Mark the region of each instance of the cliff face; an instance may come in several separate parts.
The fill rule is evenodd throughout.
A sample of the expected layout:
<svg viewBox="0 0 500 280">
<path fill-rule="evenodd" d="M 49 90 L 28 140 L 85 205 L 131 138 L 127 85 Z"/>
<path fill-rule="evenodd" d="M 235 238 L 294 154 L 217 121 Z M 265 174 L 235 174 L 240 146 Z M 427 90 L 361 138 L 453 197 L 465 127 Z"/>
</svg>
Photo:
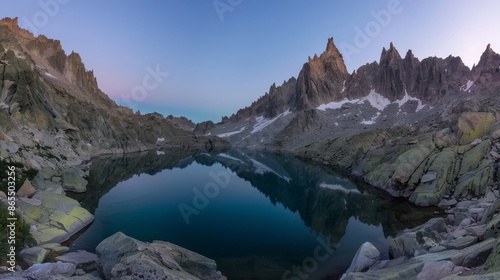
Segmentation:
<svg viewBox="0 0 500 280">
<path fill-rule="evenodd" d="M 99 154 L 129 152 L 154 149 L 158 146 L 192 148 L 199 148 L 221 144 L 225 142 L 215 138 L 197 137 L 181 129 L 170 121 L 160 116 L 134 114 L 129 108 L 119 106 L 100 90 L 93 72 L 86 69 L 80 56 L 74 52 L 66 56 L 59 41 L 49 39 L 42 35 L 35 37 L 29 32 L 18 27 L 17 19 L 0 19 L 0 106 L 0 115 L 2 156 L 11 156 L 26 160 L 28 152 L 33 154 L 31 165 L 36 166 L 51 164 L 58 164 L 66 158 L 71 162 L 76 163 L 82 159 Z M 11 143 L 17 148 L 9 150 L 4 148 Z M 48 156 L 53 159 L 48 163 L 43 159 Z"/>
<path fill-rule="evenodd" d="M 316 108 L 320 105 L 343 100 L 351 100 L 365 97 L 372 91 L 387 99 L 391 102 L 402 100 L 408 95 L 430 105 L 464 92 L 477 93 L 494 90 L 500 87 L 500 77 L 498 73 L 500 65 L 500 55 L 494 52 L 488 45 L 479 62 L 472 70 L 465 66 L 460 57 L 451 56 L 444 58 L 430 57 L 419 61 L 409 49 L 403 58 L 391 42 L 389 49 L 382 49 L 379 61 L 364 65 L 352 73 L 348 73 L 342 57 L 335 45 L 333 39 L 329 39 L 324 53 L 309 59 L 300 72 L 297 79 L 293 77 L 279 86 L 273 84 L 267 93 L 249 106 L 239 111 L 223 122 L 236 122 L 250 117 L 261 116 L 272 118 L 289 109 L 294 112 L 298 112 L 302 110 Z"/>
</svg>

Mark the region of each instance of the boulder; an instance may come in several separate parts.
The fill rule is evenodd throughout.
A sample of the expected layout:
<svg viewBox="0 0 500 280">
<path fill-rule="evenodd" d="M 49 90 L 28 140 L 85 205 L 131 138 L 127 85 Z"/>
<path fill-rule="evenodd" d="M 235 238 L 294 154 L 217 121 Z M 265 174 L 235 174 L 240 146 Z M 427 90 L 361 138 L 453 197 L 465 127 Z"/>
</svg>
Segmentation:
<svg viewBox="0 0 500 280">
<path fill-rule="evenodd" d="M 483 159 L 486 154 L 486 153 L 491 145 L 491 141 L 487 140 L 478 145 L 464 154 L 461 164 L 459 174 L 459 176 L 477 168 Z"/>
<path fill-rule="evenodd" d="M 421 183 L 425 183 L 433 181 L 437 179 L 437 174 L 433 172 L 429 172 L 429 173 L 424 174 L 421 179 Z"/>
<path fill-rule="evenodd" d="M 489 273 L 494 272 L 500 272 L 500 239 L 499 239 L 494 246 L 492 251 L 484 264 L 483 269 L 484 271 Z"/>
<path fill-rule="evenodd" d="M 405 152 L 398 157 L 395 162 L 395 170 L 392 179 L 402 184 L 407 183 L 411 176 L 420 165 L 429 155 L 432 151 L 432 148 L 422 145 L 422 146 L 411 149 Z"/>
<path fill-rule="evenodd" d="M 427 182 L 419 184 L 411 195 L 409 200 L 419 206 L 427 206 L 438 205 L 445 193 L 449 188 L 448 182 L 447 180 L 455 165 L 457 154 L 457 150 L 454 148 L 445 148 L 440 152 L 430 156 L 431 165 L 424 172 L 436 174 L 437 179 Z"/>
<path fill-rule="evenodd" d="M 58 253 L 63 253 L 68 251 L 69 249 L 69 248 L 58 243 L 47 243 L 39 246 L 50 251 Z"/>
<path fill-rule="evenodd" d="M 423 267 L 421 272 L 417 276 L 417 280 L 439 280 L 447 276 L 463 272 L 465 268 L 454 265 L 451 261 L 444 260 L 440 261 L 429 262 L 425 263 Z"/>
<path fill-rule="evenodd" d="M 459 118 L 458 123 L 458 132 L 460 140 L 459 141 L 461 145 L 467 144 L 471 142 L 476 139 L 480 138 L 488 133 L 491 125 L 496 122 L 495 114 L 484 112 L 467 112 L 462 114 Z"/>
<path fill-rule="evenodd" d="M 19 254 L 22 259 L 29 265 L 38 264 L 43 262 L 48 253 L 49 252 L 45 249 L 40 247 L 33 247 L 21 250 Z"/>
<path fill-rule="evenodd" d="M 20 197 L 19 200 L 28 204 L 35 206 L 39 206 L 41 205 L 41 201 L 38 199 L 28 198 L 24 197 Z"/>
<path fill-rule="evenodd" d="M 491 137 L 492 141 L 500 141 L 500 122 L 495 123 L 497 124 L 492 125 L 490 135 L 490 139 Z"/>
<path fill-rule="evenodd" d="M 50 179 L 57 174 L 55 170 L 47 168 L 42 168 L 38 173 L 43 179 L 48 180 Z"/>
<path fill-rule="evenodd" d="M 464 257 L 463 261 L 461 265 L 468 268 L 477 267 L 484 264 L 494 247 L 497 241 L 492 238 L 484 241 L 476 244 L 470 247 L 463 249 Z"/>
<path fill-rule="evenodd" d="M 98 259 L 97 255 L 83 250 L 78 250 L 80 251 L 72 252 L 68 253 L 64 255 L 56 257 L 56 260 L 68 263 L 72 263 L 75 264 L 77 269 L 82 269 L 87 271 L 92 270 L 96 268 L 96 263 Z"/>
<path fill-rule="evenodd" d="M 476 196 L 482 196 L 486 193 L 487 186 L 492 185 L 494 181 L 494 162 L 489 159 L 487 160 L 483 160 L 477 168 L 464 174 L 458 179 L 458 183 L 455 188 L 454 196 L 458 198 L 459 197 L 464 197 L 470 194 Z"/>
<path fill-rule="evenodd" d="M 36 189 L 32 186 L 31 182 L 27 179 L 26 179 L 20 189 L 18 190 L 16 195 L 19 197 L 31 197 L 36 193 Z"/>
<path fill-rule="evenodd" d="M 405 231 L 393 238 L 389 236 L 389 250 L 392 256 L 396 258 L 403 256 L 408 257 L 412 257 L 429 252 L 438 246 L 442 239 L 441 233 L 446 232 L 445 218 L 433 218 L 423 225 L 410 230 Z"/>
<path fill-rule="evenodd" d="M 93 215 L 79 205 L 77 201 L 63 195 L 58 194 L 45 191 L 38 191 L 33 198 L 42 201 L 41 206 L 35 206 L 19 200 L 18 205 L 21 215 L 31 227 L 31 233 L 36 244 L 41 244 L 59 242 L 63 242 L 93 221 Z"/>
<path fill-rule="evenodd" d="M 443 199 L 439 202 L 438 207 L 443 209 L 447 209 L 449 207 L 457 204 L 457 200 L 454 198 L 450 198 L 452 199 Z"/>
<path fill-rule="evenodd" d="M 437 147 L 442 148 L 451 146 L 456 144 L 458 141 L 456 134 L 454 134 L 450 128 L 445 128 L 436 134 L 435 141 Z"/>
<path fill-rule="evenodd" d="M 56 262 L 58 263 L 50 263 L 36 264 L 30 267 L 25 271 L 26 275 L 33 277 L 27 279 L 47 279 L 48 277 L 55 276 L 59 275 L 65 277 L 70 277 L 74 274 L 76 270 L 76 266 L 74 264 L 68 263 Z"/>
<path fill-rule="evenodd" d="M 99 257 L 98 264 L 106 279 L 123 279 L 119 276 L 127 275 L 132 279 L 138 278 L 140 275 L 145 279 L 191 279 L 222 280 L 227 278 L 220 274 L 216 269 L 216 263 L 212 260 L 193 252 L 168 242 L 156 241 L 149 243 L 142 242 L 127 236 L 119 232 L 102 241 L 97 247 L 96 250 Z"/>
<path fill-rule="evenodd" d="M 368 270 L 374 263 L 378 261 L 380 257 L 380 253 L 378 249 L 374 245 L 369 242 L 364 242 L 360 247 L 356 253 L 352 261 L 350 266 L 345 273 L 356 272 L 362 272 Z"/>
<path fill-rule="evenodd" d="M 462 249 L 470 246 L 478 242 L 478 237 L 474 236 L 463 236 L 465 237 L 460 237 L 456 239 L 453 239 L 445 243 L 444 244 L 445 247 L 449 249 Z"/>
<path fill-rule="evenodd" d="M 86 191 L 87 180 L 83 179 L 81 173 L 83 171 L 72 168 L 67 168 L 69 169 L 65 169 L 62 173 L 62 177 L 63 189 L 69 191 L 75 192 L 77 193 L 81 193 Z"/>
</svg>

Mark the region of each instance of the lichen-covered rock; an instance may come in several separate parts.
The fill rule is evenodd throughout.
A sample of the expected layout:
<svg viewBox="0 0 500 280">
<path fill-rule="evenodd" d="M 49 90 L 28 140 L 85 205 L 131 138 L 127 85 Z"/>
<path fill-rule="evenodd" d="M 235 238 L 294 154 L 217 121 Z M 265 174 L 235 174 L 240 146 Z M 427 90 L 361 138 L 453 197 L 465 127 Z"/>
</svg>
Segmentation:
<svg viewBox="0 0 500 280">
<path fill-rule="evenodd" d="M 38 175 L 40 175 L 43 179 L 47 180 L 50 179 L 58 173 L 52 169 L 48 168 L 44 168 L 40 170 L 39 169 Z"/>
<path fill-rule="evenodd" d="M 41 247 L 32 247 L 30 248 L 24 249 L 19 253 L 22 259 L 29 265 L 38 264 L 43 262 L 48 253 L 49 252 L 45 249 Z"/>
<path fill-rule="evenodd" d="M 37 245 L 47 243 L 62 242 L 66 240 L 74 234 L 92 222 L 94 217 L 88 211 L 81 207 L 78 202 L 66 196 L 45 191 L 38 191 L 33 198 L 41 201 L 41 206 L 35 206 L 19 200 L 18 205 L 22 217 L 31 227 L 31 233 Z"/>
<path fill-rule="evenodd" d="M 461 162 L 460 170 L 459 175 L 462 175 L 472 170 L 477 168 L 483 159 L 486 154 L 486 153 L 491 145 L 491 141 L 487 140 L 488 141 L 484 141 L 472 149 L 468 151 L 465 153 Z"/>
<path fill-rule="evenodd" d="M 494 161 L 490 160 L 483 160 L 480 164 L 476 169 L 468 172 L 464 174 L 459 178 L 458 183 L 455 189 L 454 196 L 458 198 L 459 197 L 463 197 L 469 194 L 476 196 L 481 196 L 485 194 L 487 186 L 493 184 L 495 170 L 494 167 Z"/>
<path fill-rule="evenodd" d="M 77 169 L 73 168 L 67 168 L 69 169 L 65 169 L 62 173 L 62 178 L 63 188 L 68 191 L 76 192 L 77 193 L 81 193 L 86 191 L 86 187 L 88 182 L 83 177 L 82 179 L 82 174 Z"/>
<path fill-rule="evenodd" d="M 223 280 L 227 278 L 223 276 L 216 269 L 216 263 L 212 260 L 193 252 L 168 242 L 156 241 L 149 243 L 142 242 L 127 236 L 119 232 L 104 240 L 97 246 L 96 250 L 99 257 L 98 264 L 106 279 L 133 279 L 138 278 L 140 274 L 146 279 L 150 278 L 181 279 L 198 280 L 196 279 L 213 280 Z"/>
<path fill-rule="evenodd" d="M 496 272 L 500 272 L 500 239 L 499 239 L 496 244 L 488 258 L 484 264 L 483 270 L 487 273 Z"/>
<path fill-rule="evenodd" d="M 495 115 L 491 113 L 483 112 L 466 112 L 461 115 L 458 121 L 458 125 L 460 141 L 460 144 L 468 144 L 476 139 L 480 138 L 488 133 L 491 125 L 496 121 Z"/>
<path fill-rule="evenodd" d="M 448 182 L 449 176 L 454 168 L 457 156 L 457 152 L 455 148 L 446 148 L 437 154 L 432 155 L 429 159 L 431 165 L 424 171 L 428 173 L 431 172 L 436 174 L 437 179 L 423 183 L 420 183 L 412 194 L 409 200 L 419 206 L 424 206 L 437 205 L 441 200 L 449 187 Z"/>
</svg>

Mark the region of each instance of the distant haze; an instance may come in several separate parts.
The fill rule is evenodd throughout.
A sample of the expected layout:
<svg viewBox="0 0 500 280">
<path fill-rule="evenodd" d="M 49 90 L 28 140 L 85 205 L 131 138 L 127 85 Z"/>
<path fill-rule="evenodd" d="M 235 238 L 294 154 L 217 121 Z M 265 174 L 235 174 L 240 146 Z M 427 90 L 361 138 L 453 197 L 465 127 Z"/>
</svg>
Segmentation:
<svg viewBox="0 0 500 280">
<path fill-rule="evenodd" d="M 460 56 L 467 66 L 473 67 L 489 42 L 496 52 L 500 51 L 500 38 L 498 34 L 500 1 L 414 1 L 410 0 L 358 1 L 292 1 L 240 0 L 190 1 L 180 0 L 158 1 L 93 1 L 49 0 L 31 1 L 3 0 L 0 17 L 19 17 L 20 26 L 37 34 L 43 34 L 50 38 L 60 40 L 66 52 L 76 51 L 80 54 L 87 68 L 94 70 L 101 89 L 120 104 L 131 104 L 143 113 L 156 111 L 164 115 L 183 115 L 197 122 L 209 119 L 216 121 L 248 105 L 266 92 L 272 83 L 280 84 L 292 76 L 297 76 L 308 57 L 323 52 L 329 37 L 333 37 L 336 45 L 343 54 L 348 70 L 351 72 L 363 64 L 379 60 L 381 50 L 392 42 L 403 57 L 409 48 L 420 59 L 430 56 L 446 57 L 450 55 Z M 141 98 L 125 102 L 133 91 Z"/>
</svg>

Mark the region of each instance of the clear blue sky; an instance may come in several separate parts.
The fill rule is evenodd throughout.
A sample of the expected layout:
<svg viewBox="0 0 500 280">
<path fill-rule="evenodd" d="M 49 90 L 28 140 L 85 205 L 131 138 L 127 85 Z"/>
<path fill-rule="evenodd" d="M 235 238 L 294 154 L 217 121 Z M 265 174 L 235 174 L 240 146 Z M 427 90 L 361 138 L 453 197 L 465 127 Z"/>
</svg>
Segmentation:
<svg viewBox="0 0 500 280">
<path fill-rule="evenodd" d="M 469 67 L 476 63 L 489 42 L 497 53 L 500 49 L 500 38 L 498 34 L 500 1 L 475 1 L 385 0 L 381 1 L 319 0 L 315 1 L 283 0 L 204 0 L 127 1 L 67 0 L 1 0 L 0 17 L 19 17 L 22 27 L 26 18 L 36 27 L 35 35 L 42 34 L 61 41 L 66 52 L 76 51 L 81 55 L 88 69 L 93 69 L 102 90 L 120 104 L 136 87 L 142 85 L 144 77 L 148 75 L 147 67 L 169 73 L 157 86 L 148 90 L 144 100 L 131 100 L 135 110 L 146 112 L 156 111 L 165 114 L 183 115 L 196 121 L 210 119 L 219 121 L 222 116 L 231 114 L 248 105 L 266 92 L 273 82 L 280 84 L 292 76 L 297 76 L 307 57 L 323 52 L 328 37 L 334 37 L 335 42 L 344 54 L 349 72 L 362 65 L 379 59 L 381 49 L 392 41 L 403 56 L 410 47 L 419 59 L 429 56 L 445 57 L 451 54 L 460 56 Z M 48 3 L 48 12 L 42 7 Z"/>
</svg>

